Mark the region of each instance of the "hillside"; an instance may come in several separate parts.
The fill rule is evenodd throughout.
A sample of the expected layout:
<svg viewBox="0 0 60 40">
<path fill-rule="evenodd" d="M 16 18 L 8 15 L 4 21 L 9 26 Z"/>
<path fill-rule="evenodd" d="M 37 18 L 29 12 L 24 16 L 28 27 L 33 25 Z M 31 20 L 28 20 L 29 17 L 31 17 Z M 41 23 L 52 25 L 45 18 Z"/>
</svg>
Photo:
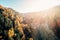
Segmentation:
<svg viewBox="0 0 60 40">
<path fill-rule="evenodd" d="M 28 24 L 27 24 L 22 21 L 24 21 L 23 18 L 22 14 L 17 12 L 14 10 L 13 9 L 4 7 L 0 5 L 0 40 L 31 40 L 32 39 L 30 31 L 29 30 L 31 29 L 28 28 Z"/>
<path fill-rule="evenodd" d="M 49 9 L 38 12 L 32 12 L 24 14 L 24 18 L 25 16 L 24 20 L 25 19 L 27 23 L 31 23 L 32 22 L 32 24 L 36 24 L 36 25 L 40 23 L 45 23 L 43 22 L 47 20 L 50 21 L 48 20 L 53 21 L 53 19 L 55 19 L 60 18 L 60 6 L 56 6 L 54 7 L 53 7 Z M 33 21 L 31 21 L 31 20 L 32 20 Z"/>
<path fill-rule="evenodd" d="M 46 40 L 47 39 L 47 40 L 60 40 L 60 36 L 59 36 L 60 35 L 60 5 L 50 8 L 46 10 L 40 11 L 40 12 L 29 12 L 29 13 L 24 14 L 24 19 L 27 23 L 30 24 L 30 26 L 35 30 L 32 32 L 33 33 L 34 40 L 37 40 L 37 39 L 40 40 L 40 38 L 39 37 L 41 37 L 41 36 L 36 36 L 40 34 L 43 35 L 43 37 L 42 40 Z M 55 35 L 53 38 L 53 33 Z M 49 35 L 52 35 L 52 36 L 49 36 Z M 56 39 L 55 39 L 55 36 L 56 36 Z M 48 31 L 49 33 L 47 33 Z M 44 35 L 46 36 L 44 37 Z M 48 37 L 50 37 L 50 39 Z M 46 39 L 43 39 L 46 38 Z M 37 32 L 35 33 L 35 32 Z M 48 27 L 47 27 L 48 26 Z M 48 29 L 49 28 L 49 29 Z M 38 31 L 39 30 L 39 31 Z M 51 32 L 50 31 L 51 31 Z M 59 33 L 58 32 L 59 32 Z M 45 34 L 46 33 L 46 34 Z M 49 33 L 50 33 L 50 34 Z M 51 34 L 52 33 L 52 34 Z M 49 34 L 49 35 L 48 34 Z M 47 37 L 46 37 L 47 36 Z"/>
<path fill-rule="evenodd" d="M 0 40 L 60 40 L 60 6 L 56 6 L 51 8 L 47 10 L 45 10 L 38 12 L 32 12 L 24 14 L 22 13 L 17 12 L 11 8 L 4 7 L 0 5 Z"/>
</svg>

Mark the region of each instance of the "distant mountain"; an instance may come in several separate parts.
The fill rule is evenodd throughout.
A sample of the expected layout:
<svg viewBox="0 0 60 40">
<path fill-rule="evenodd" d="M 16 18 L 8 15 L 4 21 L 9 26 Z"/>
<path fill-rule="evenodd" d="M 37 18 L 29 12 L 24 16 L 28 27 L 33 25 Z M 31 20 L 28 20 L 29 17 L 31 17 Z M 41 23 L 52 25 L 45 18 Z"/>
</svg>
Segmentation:
<svg viewBox="0 0 60 40">
<path fill-rule="evenodd" d="M 32 29 L 34 29 L 34 31 L 32 33 L 33 34 L 33 38 L 34 40 L 60 40 L 60 36 L 59 35 L 60 35 L 60 5 L 51 8 L 46 10 L 44 10 L 39 12 L 30 12 L 30 13 L 26 13 L 26 14 L 24 14 L 24 19 L 30 25 Z M 51 35 L 49 36 L 49 35 Z M 50 38 L 49 38 L 50 37 Z"/>
<path fill-rule="evenodd" d="M 32 19 L 32 23 L 35 24 L 36 22 L 36 25 L 45 21 L 45 20 L 49 20 L 52 21 L 54 19 L 60 18 L 60 5 L 58 6 L 56 6 L 49 9 L 38 12 L 35 12 L 27 13 L 23 16 L 25 16 L 25 19 L 28 24 L 29 21 L 30 23 Z"/>
</svg>

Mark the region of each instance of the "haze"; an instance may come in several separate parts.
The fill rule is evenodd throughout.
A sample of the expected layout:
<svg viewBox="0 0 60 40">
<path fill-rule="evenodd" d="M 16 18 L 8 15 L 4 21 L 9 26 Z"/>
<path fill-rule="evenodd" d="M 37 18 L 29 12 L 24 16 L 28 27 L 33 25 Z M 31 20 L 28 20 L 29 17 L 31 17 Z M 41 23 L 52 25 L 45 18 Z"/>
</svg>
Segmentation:
<svg viewBox="0 0 60 40">
<path fill-rule="evenodd" d="M 1 1 L 0 4 L 5 6 L 8 7 L 12 8 L 19 12 L 23 13 L 32 12 L 44 10 L 48 9 L 57 5 L 60 5 L 60 0 L 12 0 L 14 1 L 10 0 L 8 1 L 6 0 L 2 1 L 4 0 L 0 0 Z"/>
</svg>

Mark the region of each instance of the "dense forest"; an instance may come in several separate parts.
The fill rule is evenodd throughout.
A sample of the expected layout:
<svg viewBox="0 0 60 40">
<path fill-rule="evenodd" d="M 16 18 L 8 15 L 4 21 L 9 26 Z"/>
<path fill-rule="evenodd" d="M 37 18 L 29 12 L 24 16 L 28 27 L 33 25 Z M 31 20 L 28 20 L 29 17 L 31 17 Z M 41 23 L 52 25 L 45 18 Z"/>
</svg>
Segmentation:
<svg viewBox="0 0 60 40">
<path fill-rule="evenodd" d="M 17 12 L 16 12 L 13 10 L 12 9 L 0 6 L 0 40 L 32 40 L 31 32 L 29 28 L 28 29 L 28 24 L 24 22 L 22 21 L 24 21 L 22 15 Z"/>
</svg>

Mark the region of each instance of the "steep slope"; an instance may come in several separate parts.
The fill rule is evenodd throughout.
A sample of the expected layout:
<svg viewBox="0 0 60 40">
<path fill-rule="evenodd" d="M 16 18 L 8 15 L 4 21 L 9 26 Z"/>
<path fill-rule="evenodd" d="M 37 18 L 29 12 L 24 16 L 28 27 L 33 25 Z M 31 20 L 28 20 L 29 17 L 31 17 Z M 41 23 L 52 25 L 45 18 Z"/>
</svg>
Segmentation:
<svg viewBox="0 0 60 40">
<path fill-rule="evenodd" d="M 24 15 L 20 13 L 19 13 L 14 10 L 10 8 L 5 8 L 7 7 L 0 6 L 0 40 L 60 40 L 60 6 L 58 6 L 51 8 L 50 9 L 38 12 L 33 12 L 24 14 Z"/>
<path fill-rule="evenodd" d="M 32 39 L 31 34 L 28 27 L 28 24 L 25 23 L 24 25 L 23 18 L 22 14 L 21 14 L 10 8 L 7 8 L 0 5 L 0 40 L 28 40 Z"/>
</svg>

